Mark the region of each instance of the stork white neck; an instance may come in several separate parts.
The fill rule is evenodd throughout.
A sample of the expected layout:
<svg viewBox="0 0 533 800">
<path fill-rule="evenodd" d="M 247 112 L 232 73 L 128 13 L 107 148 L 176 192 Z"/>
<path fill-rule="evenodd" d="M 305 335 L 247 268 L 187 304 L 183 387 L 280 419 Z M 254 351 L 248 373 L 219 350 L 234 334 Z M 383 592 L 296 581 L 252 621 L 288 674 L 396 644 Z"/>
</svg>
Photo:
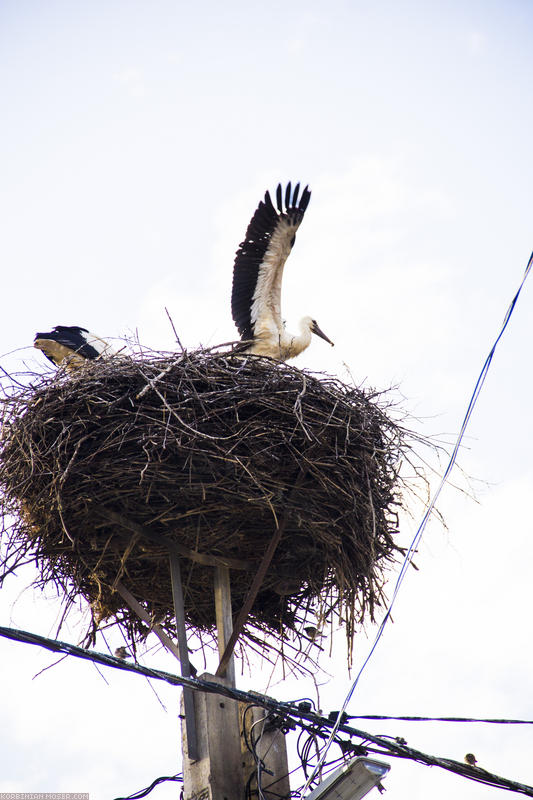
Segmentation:
<svg viewBox="0 0 533 800">
<path fill-rule="evenodd" d="M 289 332 L 283 327 L 280 332 L 273 326 L 265 326 L 257 332 L 255 340 L 252 345 L 248 348 L 248 352 L 271 357 L 283 361 L 298 355 L 306 349 L 310 344 L 315 323 L 311 317 L 307 316 L 299 321 L 300 334 L 296 335 Z"/>
<path fill-rule="evenodd" d="M 307 348 L 311 343 L 313 328 L 313 321 L 311 317 L 307 316 L 300 320 L 299 325 L 300 332 L 299 335 L 293 335 L 284 330 L 280 338 L 280 343 L 281 359 L 286 360 L 297 356 Z"/>
</svg>

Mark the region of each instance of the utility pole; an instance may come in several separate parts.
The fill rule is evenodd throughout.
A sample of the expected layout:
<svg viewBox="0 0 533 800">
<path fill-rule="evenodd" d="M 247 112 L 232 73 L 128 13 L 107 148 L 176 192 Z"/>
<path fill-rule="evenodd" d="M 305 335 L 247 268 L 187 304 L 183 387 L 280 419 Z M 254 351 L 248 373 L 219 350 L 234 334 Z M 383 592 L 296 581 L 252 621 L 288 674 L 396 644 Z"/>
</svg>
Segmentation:
<svg viewBox="0 0 533 800">
<path fill-rule="evenodd" d="M 190 759 L 189 755 L 183 697 L 181 703 L 184 792 L 184 800 L 244 800 L 245 794 L 244 787 L 239 724 L 238 702 L 222 696 L 204 692 L 193 692 L 193 701 L 196 732 L 197 760 Z M 200 678 L 229 686 L 229 680 L 204 673 Z"/>
<path fill-rule="evenodd" d="M 184 790 L 184 800 L 245 800 L 247 786 L 252 790 L 257 788 L 258 774 L 265 800 L 276 800 L 290 793 L 285 735 L 270 722 L 267 711 L 257 705 L 248 709 L 246 704 L 214 694 L 196 691 L 188 708 L 182 695 L 181 708 Z M 219 655 L 222 660 L 233 629 L 229 569 L 223 566 L 215 567 L 214 588 Z M 201 679 L 235 687 L 235 667 L 233 653 L 230 658 L 226 654 L 224 675 L 202 674 Z M 195 734 L 195 749 L 191 750 L 191 721 Z M 254 743 L 254 754 L 250 750 L 247 743 Z"/>
<path fill-rule="evenodd" d="M 260 770 L 262 791 L 266 800 L 278 800 L 289 795 L 290 789 L 286 746 L 284 733 L 271 724 L 265 709 L 256 705 L 248 710 L 245 717 L 246 704 L 213 693 L 193 692 L 198 760 L 189 759 L 183 701 L 181 705 L 184 790 L 184 800 L 245 800 L 246 784 L 253 790 L 257 788 L 258 763 L 246 745 L 246 741 L 256 741 L 255 756 L 261 760 Z M 229 680 L 206 673 L 200 676 L 204 680 L 230 686 Z M 246 728 L 246 737 L 243 733 L 243 717 Z"/>
</svg>

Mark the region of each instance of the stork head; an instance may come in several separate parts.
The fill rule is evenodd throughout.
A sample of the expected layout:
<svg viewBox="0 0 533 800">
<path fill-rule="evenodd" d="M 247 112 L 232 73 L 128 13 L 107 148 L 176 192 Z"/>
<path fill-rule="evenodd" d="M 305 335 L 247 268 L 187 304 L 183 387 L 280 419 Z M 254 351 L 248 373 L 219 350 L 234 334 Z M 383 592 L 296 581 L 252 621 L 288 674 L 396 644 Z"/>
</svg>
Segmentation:
<svg viewBox="0 0 533 800">
<path fill-rule="evenodd" d="M 326 341 L 334 347 L 334 344 L 326 335 L 320 328 L 315 320 L 310 317 L 306 317 L 306 322 L 311 332 L 320 337 Z"/>
</svg>

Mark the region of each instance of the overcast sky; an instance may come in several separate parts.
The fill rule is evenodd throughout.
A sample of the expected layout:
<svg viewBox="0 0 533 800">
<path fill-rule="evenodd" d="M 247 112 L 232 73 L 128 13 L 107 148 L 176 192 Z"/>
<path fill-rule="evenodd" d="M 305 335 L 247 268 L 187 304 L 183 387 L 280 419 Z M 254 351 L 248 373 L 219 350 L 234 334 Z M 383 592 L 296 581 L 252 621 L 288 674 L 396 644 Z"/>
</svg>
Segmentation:
<svg viewBox="0 0 533 800">
<path fill-rule="evenodd" d="M 0 2 L 1 160 L 0 198 L 2 286 L 1 344 L 2 364 L 9 371 L 44 362 L 31 346 L 35 332 L 59 324 L 80 324 L 108 338 L 137 333 L 150 348 L 173 349 L 173 335 L 163 308 L 168 307 L 184 346 L 210 345 L 236 338 L 229 305 L 233 256 L 263 191 L 289 179 L 310 184 L 312 199 L 284 276 L 283 311 L 290 329 L 310 313 L 337 346 L 333 349 L 317 338 L 295 364 L 378 387 L 398 385 L 415 429 L 450 442 L 457 433 L 476 379 L 532 251 L 532 5 L 527 0 L 442 2 L 234 2 L 16 2 Z M 439 504 L 449 526 L 430 525 L 383 639 L 348 709 L 352 713 L 533 718 L 531 617 L 533 538 L 531 515 L 531 287 L 527 284 L 495 359 L 458 461 L 470 481 L 452 476 L 471 496 L 448 486 Z M 2 686 L 0 791 L 89 791 L 92 800 L 124 796 L 180 769 L 176 690 L 155 686 L 166 712 L 145 680 L 69 659 L 32 680 L 55 657 L 35 647 L 0 640 Z M 368 722 L 368 730 L 404 737 L 412 747 L 459 760 L 473 751 L 484 768 L 533 785 L 531 728 Z M 386 783 L 391 800 L 485 800 L 503 793 L 421 765 L 394 762 Z M 52 596 L 24 591 L 33 574 L 24 570 L 7 581 L 0 596 L 0 622 L 55 636 L 60 608 Z M 328 669 L 336 678 L 320 688 L 324 711 L 339 707 L 350 684 L 340 638 Z M 312 681 L 271 685 L 269 692 L 283 699 L 314 693 Z M 266 690 L 269 670 L 240 677 L 239 687 Z M 375 633 L 371 626 L 356 641 L 356 665 L 363 661 Z M 403 520 L 402 541 L 409 541 L 423 508 L 413 505 L 413 521 Z M 73 620 L 60 636 L 77 642 L 83 628 Z M 153 798 L 176 798 L 175 783 L 154 789 Z M 176 663 L 151 653 L 144 662 L 175 670 Z"/>
</svg>

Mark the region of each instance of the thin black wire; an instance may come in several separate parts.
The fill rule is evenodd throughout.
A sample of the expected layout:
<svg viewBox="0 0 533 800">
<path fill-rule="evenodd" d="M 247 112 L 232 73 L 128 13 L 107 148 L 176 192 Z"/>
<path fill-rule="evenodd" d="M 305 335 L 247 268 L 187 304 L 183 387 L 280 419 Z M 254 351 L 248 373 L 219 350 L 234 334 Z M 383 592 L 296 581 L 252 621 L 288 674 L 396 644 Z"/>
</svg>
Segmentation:
<svg viewBox="0 0 533 800">
<path fill-rule="evenodd" d="M 390 618 L 391 613 L 408 568 L 417 549 L 430 516 L 455 464 L 458 452 L 460 447 L 469 421 L 484 383 L 494 355 L 496 348 L 506 329 L 524 284 L 530 272 L 533 262 L 533 251 L 530 256 L 521 282 L 506 312 L 500 331 L 491 348 L 478 377 L 465 414 L 453 451 L 441 480 L 426 509 L 421 522 L 405 555 L 394 589 L 391 600 L 378 630 L 371 648 L 347 694 L 321 759 L 325 760 L 329 748 L 339 727 L 344 712 L 353 695 L 363 673 L 374 653 Z M 321 766 L 320 760 L 308 781 L 303 791 L 307 791 L 314 776 Z"/>
<path fill-rule="evenodd" d="M 173 776 L 163 776 L 154 780 L 150 786 L 126 797 L 115 798 L 115 800 L 138 800 L 145 797 L 158 785 L 164 782 L 171 781 L 183 783 L 183 777 L 180 773 Z"/>
<path fill-rule="evenodd" d="M 245 743 L 255 762 L 255 767 L 247 781 L 245 793 L 247 798 L 251 798 L 253 794 L 251 787 L 254 777 L 255 777 L 257 785 L 257 793 L 259 800 L 264 800 L 264 793 L 262 787 L 262 773 L 265 769 L 265 764 L 263 760 L 259 755 L 257 751 L 257 747 L 263 735 L 261 732 L 256 740 L 254 737 L 254 726 L 260 723 L 264 724 L 267 718 L 267 714 L 265 711 L 265 716 L 261 719 L 251 723 L 249 735 L 246 726 L 246 719 L 248 712 L 254 708 L 259 707 L 266 710 L 255 703 L 247 706 L 243 712 L 242 723 L 242 730 Z"/>
<path fill-rule="evenodd" d="M 306 781 L 309 776 L 308 768 L 311 767 L 309 763 L 312 757 L 311 751 L 314 745 L 316 753 L 319 750 L 317 734 L 317 730 L 308 731 L 308 736 L 299 754 L 300 760 Z"/>
<path fill-rule="evenodd" d="M 286 732 L 288 727 L 286 717 L 281 717 L 255 703 L 247 706 L 243 712 L 242 721 L 242 731 L 245 744 L 255 760 L 256 767 L 248 778 L 245 792 L 247 800 L 251 798 L 254 793 L 250 787 L 255 776 L 257 784 L 257 793 L 260 800 L 265 798 L 265 792 L 270 796 L 277 797 L 283 800 L 284 796 L 272 788 L 298 769 L 289 771 L 283 775 L 275 777 L 267 767 L 267 757 L 274 743 L 272 742 L 264 754 L 260 756 L 257 750 L 259 744 L 264 734 L 264 726 L 268 724 L 273 725 L 277 730 L 277 735 Z M 248 735 L 246 719 L 248 712 L 254 708 L 259 708 L 264 712 L 264 716 L 250 725 L 250 730 Z M 267 773 L 275 779 L 263 788 L 263 773 Z M 254 728 L 262 723 L 263 729 L 256 738 Z"/>
<path fill-rule="evenodd" d="M 250 753 L 253 755 L 252 745 L 248 736 L 248 733 L 246 725 L 246 720 L 248 712 L 258 705 L 254 703 L 248 705 L 244 710 L 242 717 L 242 731 L 245 744 Z"/>
<path fill-rule="evenodd" d="M 464 723 L 482 723 L 495 724 L 518 725 L 533 725 L 533 720 L 519 719 L 493 718 L 481 718 L 459 717 L 448 716 L 438 717 L 412 716 L 366 715 L 346 715 L 347 719 L 378 720 L 390 720 L 419 722 L 441 722 Z"/>
<path fill-rule="evenodd" d="M 304 710 L 290 703 L 284 703 L 254 692 L 247 692 L 201 679 L 188 678 L 126 662 L 113 656 L 86 650 L 77 646 L 21 630 L 0 626 L 0 636 L 16 641 L 37 645 L 54 652 L 60 652 L 115 668 L 164 681 L 176 686 L 186 686 L 194 690 L 222 695 L 231 699 L 260 706 L 286 719 L 288 724 L 304 727 L 310 723 L 319 728 L 330 730 L 335 726 L 332 721 L 314 712 Z M 438 767 L 474 781 L 533 797 L 533 787 L 502 777 L 483 769 L 450 759 L 434 756 L 407 746 L 403 739 L 398 738 L 392 741 L 384 737 L 368 733 L 343 722 L 335 733 L 341 732 L 381 748 L 388 756 L 411 760 L 426 765 Z"/>
<path fill-rule="evenodd" d="M 263 761 L 257 752 L 257 747 L 263 734 L 259 734 L 257 739 L 254 738 L 254 726 L 266 720 L 266 716 L 261 719 L 251 723 L 250 727 L 249 736 L 246 726 L 246 718 L 249 711 L 259 706 L 255 703 L 247 706 L 243 713 L 242 722 L 242 730 L 245 743 L 255 762 L 255 766 L 247 782 L 246 788 L 247 796 L 252 796 L 251 783 L 256 777 L 257 789 L 256 793 L 261 800 L 264 800 L 264 795 L 262 789 L 261 778 L 262 772 L 265 766 Z"/>
<path fill-rule="evenodd" d="M 266 766 L 264 761 L 257 752 L 257 748 L 264 734 L 264 728 L 268 713 L 265 711 L 263 718 L 255 721 L 250 727 L 250 738 L 252 746 L 252 752 L 256 765 L 256 775 L 257 791 L 259 800 L 266 800 L 263 790 L 262 783 L 262 776 L 264 771 L 266 771 Z M 257 725 L 262 725 L 261 731 L 258 736 L 254 739 L 254 727 Z"/>
</svg>

